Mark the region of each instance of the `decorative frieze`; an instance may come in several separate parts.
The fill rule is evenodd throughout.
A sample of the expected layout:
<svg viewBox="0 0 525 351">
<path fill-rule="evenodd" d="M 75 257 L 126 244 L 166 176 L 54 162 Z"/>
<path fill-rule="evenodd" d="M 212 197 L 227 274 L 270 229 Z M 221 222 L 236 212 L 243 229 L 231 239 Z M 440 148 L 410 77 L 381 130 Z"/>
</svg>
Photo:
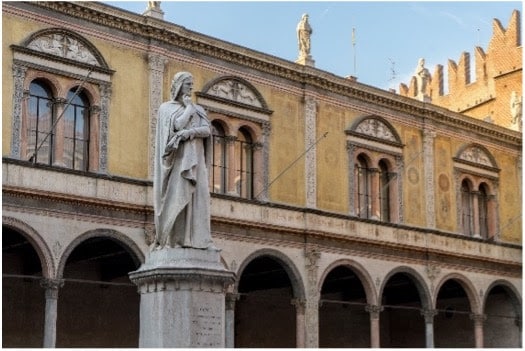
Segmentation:
<svg viewBox="0 0 525 351">
<path fill-rule="evenodd" d="M 317 161 L 316 134 L 317 130 L 316 126 L 317 112 L 317 101 L 312 97 L 306 96 L 305 99 L 304 109 L 305 123 L 304 121 L 305 129 L 305 145 L 308 151 L 306 152 L 305 159 L 305 168 L 306 200 L 306 206 L 310 208 L 316 208 L 317 205 L 316 200 L 317 191 L 316 187 L 317 181 L 317 170 L 316 172 Z"/>
<path fill-rule="evenodd" d="M 27 46 L 29 49 L 40 52 L 74 60 L 83 63 L 98 66 L 100 66 L 99 62 L 91 52 L 77 39 L 63 33 L 58 32 L 56 33 L 47 33 L 38 37 L 33 39 Z"/>
<path fill-rule="evenodd" d="M 17 64 L 13 64 L 13 105 L 12 126 L 11 149 L 11 157 L 18 159 L 22 157 L 21 153 L 22 129 L 22 108 L 24 99 L 29 96 L 24 89 L 24 83 L 26 76 L 27 66 Z"/>
<path fill-rule="evenodd" d="M 164 68 L 168 60 L 163 56 L 158 54 L 150 53 L 148 55 L 149 79 L 149 133 L 148 162 L 148 179 L 152 179 L 153 177 L 154 158 L 155 148 L 155 138 L 157 121 L 158 109 L 162 103 L 163 97 L 163 90 Z"/>
</svg>

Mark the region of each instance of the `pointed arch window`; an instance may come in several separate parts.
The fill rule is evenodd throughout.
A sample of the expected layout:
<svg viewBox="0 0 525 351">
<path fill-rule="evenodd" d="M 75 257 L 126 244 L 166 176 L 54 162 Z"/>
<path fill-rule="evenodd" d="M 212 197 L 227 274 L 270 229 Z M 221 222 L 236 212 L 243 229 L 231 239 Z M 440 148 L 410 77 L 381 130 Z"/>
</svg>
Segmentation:
<svg viewBox="0 0 525 351">
<path fill-rule="evenodd" d="M 26 154 L 28 159 L 34 155 L 35 162 L 49 164 L 53 163 L 53 148 L 54 136 L 52 132 L 52 127 L 54 122 L 53 103 L 54 100 L 51 91 L 45 82 L 37 80 L 30 83 L 29 92 L 29 96 L 27 112 L 26 129 L 26 143 L 27 141 Z"/>
</svg>

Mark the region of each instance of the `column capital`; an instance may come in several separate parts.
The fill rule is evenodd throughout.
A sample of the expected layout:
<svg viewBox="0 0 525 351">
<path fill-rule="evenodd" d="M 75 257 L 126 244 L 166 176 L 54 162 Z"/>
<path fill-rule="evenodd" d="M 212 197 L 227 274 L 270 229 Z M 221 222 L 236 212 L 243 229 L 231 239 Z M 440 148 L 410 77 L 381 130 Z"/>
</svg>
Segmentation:
<svg viewBox="0 0 525 351">
<path fill-rule="evenodd" d="M 433 323 L 434 316 L 435 317 L 438 313 L 438 311 L 434 309 L 424 309 L 420 311 L 421 315 L 424 317 L 425 321 L 425 323 Z"/>
<path fill-rule="evenodd" d="M 238 301 L 239 300 L 241 295 L 237 293 L 226 293 L 226 297 L 225 295 L 226 301 L 226 310 L 234 310 L 235 308 L 236 301 Z"/>
<path fill-rule="evenodd" d="M 379 317 L 380 311 L 381 313 L 384 309 L 384 307 L 380 305 L 375 305 L 367 304 L 365 307 L 365 311 L 370 313 L 370 317 L 374 319 L 378 319 Z"/>
<path fill-rule="evenodd" d="M 45 289 L 45 293 L 46 299 L 57 299 L 58 297 L 58 291 L 64 284 L 64 279 L 58 279 L 44 278 L 40 280 L 40 286 Z"/>
<path fill-rule="evenodd" d="M 233 135 L 228 135 L 224 137 L 224 142 L 227 143 L 232 143 L 236 141 L 237 140 L 237 136 Z"/>
<path fill-rule="evenodd" d="M 304 299 L 298 298 L 295 298 L 291 299 L 291 304 L 295 307 L 298 312 L 302 312 L 301 311 L 304 313 L 306 306 L 306 300 Z"/>
<path fill-rule="evenodd" d="M 474 324 L 477 325 L 482 325 L 483 323 L 487 318 L 488 317 L 484 314 L 481 314 L 471 313 L 469 316 L 472 321 L 474 321 Z"/>
</svg>

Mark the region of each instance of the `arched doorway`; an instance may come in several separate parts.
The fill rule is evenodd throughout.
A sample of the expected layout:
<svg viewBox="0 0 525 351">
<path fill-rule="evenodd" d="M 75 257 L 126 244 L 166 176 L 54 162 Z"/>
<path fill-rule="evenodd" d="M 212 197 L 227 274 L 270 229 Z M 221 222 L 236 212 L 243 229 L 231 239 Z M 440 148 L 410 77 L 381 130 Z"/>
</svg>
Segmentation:
<svg viewBox="0 0 525 351">
<path fill-rule="evenodd" d="M 448 279 L 440 288 L 437 296 L 436 307 L 438 313 L 434 318 L 435 347 L 470 348 L 475 347 L 474 325 L 470 316 L 472 311 L 470 301 L 465 290 L 458 280 L 454 279 Z"/>
<path fill-rule="evenodd" d="M 292 282 L 282 262 L 274 257 L 267 255 L 255 258 L 243 269 L 238 286 L 239 299 L 235 305 L 235 348 L 247 347 L 268 348 L 272 347 L 285 348 L 291 348 L 296 346 L 296 312 L 292 304 L 293 294 Z"/>
<path fill-rule="evenodd" d="M 326 277 L 321 288 L 321 298 L 319 312 L 319 347 L 340 348 L 342 347 L 347 348 L 353 347 L 360 348 L 370 347 L 370 318 L 369 314 L 365 309 L 367 302 L 366 292 L 361 281 L 354 271 L 350 267 L 344 266 L 338 266 L 330 271 Z"/>
<path fill-rule="evenodd" d="M 3 275 L 2 284 L 2 347 L 31 348 L 35 347 L 39 348 L 43 346 L 43 342 L 45 303 L 44 289 L 39 285 L 43 277 L 42 264 L 35 249 L 23 234 L 14 229 L 7 226 L 2 226 L 2 271 Z"/>
<path fill-rule="evenodd" d="M 381 306 L 384 308 L 380 315 L 380 346 L 386 348 L 394 348 L 425 347 L 426 343 L 425 326 L 425 322 L 421 312 L 428 306 L 422 300 L 422 295 L 414 277 L 405 272 L 400 272 L 392 275 L 387 281 L 382 291 Z"/>
<path fill-rule="evenodd" d="M 487 293 L 485 304 L 484 312 L 486 319 L 483 326 L 484 342 L 484 347 L 511 348 L 521 347 L 521 304 L 516 295 L 508 286 L 501 284 L 496 284 Z"/>
<path fill-rule="evenodd" d="M 64 286 L 60 289 L 58 303 L 57 336 L 56 347 L 138 347 L 140 297 L 135 286 L 128 278 L 128 273 L 137 269 L 140 263 L 124 244 L 112 238 L 100 236 L 87 239 L 78 245 L 68 256 L 63 272 Z"/>
</svg>

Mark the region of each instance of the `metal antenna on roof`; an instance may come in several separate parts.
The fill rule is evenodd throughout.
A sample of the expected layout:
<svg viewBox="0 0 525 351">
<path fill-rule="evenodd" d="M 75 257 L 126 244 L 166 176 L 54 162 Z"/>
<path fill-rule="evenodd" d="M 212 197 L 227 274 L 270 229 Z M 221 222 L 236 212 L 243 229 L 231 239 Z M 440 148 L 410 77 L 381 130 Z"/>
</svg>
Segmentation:
<svg viewBox="0 0 525 351">
<path fill-rule="evenodd" d="M 52 125 L 49 131 L 45 136 L 38 146 L 36 147 L 34 152 L 30 158 L 29 157 L 29 162 L 36 163 L 37 158 L 37 154 L 39 150 L 47 139 L 51 134 L 71 103 L 80 92 L 84 84 L 87 80 L 91 74 L 93 70 L 92 66 L 88 72 L 88 73 L 83 79 L 71 98 L 67 102 L 64 108 L 61 113 Z"/>
<path fill-rule="evenodd" d="M 353 56 L 354 76 L 357 76 L 356 69 L 356 34 L 355 27 L 353 27 L 352 30 L 352 38 Z"/>
<path fill-rule="evenodd" d="M 395 68 L 395 61 L 394 61 L 390 58 L 387 59 L 389 60 L 391 65 L 390 69 L 391 77 L 389 80 L 390 82 L 394 81 L 397 77 L 397 74 Z"/>
</svg>

